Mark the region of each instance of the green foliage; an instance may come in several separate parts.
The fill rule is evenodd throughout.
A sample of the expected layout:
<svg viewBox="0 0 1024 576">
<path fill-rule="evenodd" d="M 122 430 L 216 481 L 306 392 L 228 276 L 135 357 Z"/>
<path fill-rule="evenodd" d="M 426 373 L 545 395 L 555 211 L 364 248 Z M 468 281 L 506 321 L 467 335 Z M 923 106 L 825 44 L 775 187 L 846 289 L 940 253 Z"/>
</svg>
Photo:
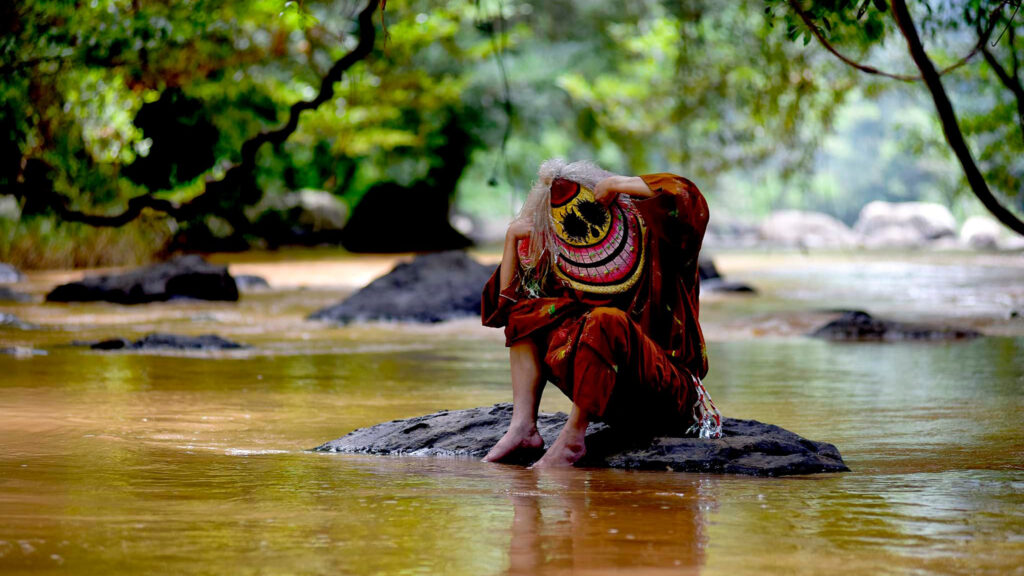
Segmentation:
<svg viewBox="0 0 1024 576">
<path fill-rule="evenodd" d="M 387 4 L 387 40 L 381 35 L 374 53 L 344 76 L 332 101 L 301 117 L 298 130 L 285 143 L 261 149 L 256 176 L 260 191 L 271 196 L 307 187 L 330 190 L 354 206 L 371 186 L 391 182 L 411 191 L 439 166 L 466 166 L 455 190 L 458 209 L 479 215 L 508 217 L 517 207 L 541 160 L 555 155 L 592 158 L 612 170 L 629 173 L 669 170 L 690 176 L 718 205 L 753 214 L 781 207 L 823 208 L 848 220 L 869 199 L 949 199 L 961 186 L 925 101 L 849 69 L 821 50 L 787 0 L 716 2 L 521 0 L 411 0 Z M 8 151 L 0 156 L 0 194 L 22 186 L 25 222 L 0 241 L 0 253 L 17 238 L 74 237 L 38 231 L 53 223 L 31 193 L 45 185 L 70 198 L 73 207 L 95 212 L 118 211 L 129 197 L 151 193 L 181 202 L 192 198 L 239 157 L 241 143 L 262 130 L 280 126 L 293 102 L 314 97 L 329 66 L 355 45 L 354 15 L 362 6 L 354 0 L 183 0 L 172 2 L 97 0 L 84 3 L 32 0 L 0 8 L 0 128 Z M 153 139 L 133 121 L 144 104 L 156 101 L 171 88 L 200 103 L 217 132 L 212 169 L 195 177 L 175 178 L 170 190 L 150 190 L 125 178 L 127 167 L 152 153 Z M 946 79 L 990 183 L 1008 197 L 1020 190 L 1024 141 L 1015 120 L 1016 101 L 979 57 Z M 886 3 L 872 0 L 802 1 L 823 34 L 847 54 L 904 72 L 913 70 L 900 48 Z M 940 65 L 954 62 L 979 26 L 986 26 L 993 1 L 936 0 L 917 5 L 933 56 Z M 452 123 L 471 136 L 463 147 L 446 149 L 442 130 Z M 1005 36 L 992 51 L 1008 67 L 1012 66 L 1012 40 Z M 145 236 L 149 251 L 160 249 L 153 241 L 165 233 Z M 161 230 L 171 231 L 180 223 L 162 222 Z M 221 218 L 223 234 L 236 232 Z M 997 29 L 1011 21 L 1006 10 Z M 1020 17 L 1010 28 L 1018 37 Z"/>
<path fill-rule="evenodd" d="M 975 54 L 967 64 L 943 75 L 943 83 L 955 107 L 959 122 L 988 184 L 1007 206 L 1024 213 L 1024 93 L 1019 72 L 1022 47 L 1018 39 L 1024 32 L 1024 17 L 1018 14 L 1018 3 L 999 0 L 929 0 L 909 5 L 926 41 L 929 56 L 940 70 L 952 65 L 979 46 L 989 55 Z M 875 65 L 899 73 L 916 75 L 886 2 L 874 0 L 833 0 L 798 3 L 830 44 L 856 60 L 882 62 Z M 904 151 L 947 162 L 954 162 L 944 140 L 937 115 L 932 113 L 930 125 L 918 122 L 902 131 L 898 146 Z M 786 26 L 791 38 L 811 39 L 811 31 L 789 5 L 789 0 L 765 0 L 767 13 Z M 954 176 L 941 169 L 947 176 L 934 176 L 947 182 L 939 188 L 951 188 L 960 193 L 970 191 L 961 173 Z M 877 97 L 882 91 L 907 90 L 894 81 L 872 82 L 870 92 Z M 900 182 L 916 182 L 912 168 L 888 182 L 903 186 Z M 997 65 L 1006 72 L 1002 79 L 996 71 Z M 951 202 L 956 193 L 943 195 Z"/>
</svg>

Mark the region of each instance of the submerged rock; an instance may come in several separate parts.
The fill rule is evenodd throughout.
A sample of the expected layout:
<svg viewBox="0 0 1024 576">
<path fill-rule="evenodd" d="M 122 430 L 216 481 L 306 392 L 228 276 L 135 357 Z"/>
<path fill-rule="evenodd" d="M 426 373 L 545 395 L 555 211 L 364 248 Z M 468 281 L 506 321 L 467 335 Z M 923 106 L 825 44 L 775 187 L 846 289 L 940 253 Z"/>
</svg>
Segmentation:
<svg viewBox="0 0 1024 576">
<path fill-rule="evenodd" d="M 909 340 L 952 340 L 973 338 L 983 336 L 982 333 L 970 329 L 954 327 L 938 327 L 916 324 L 905 323 L 875 318 L 863 311 L 843 311 L 842 315 L 812 332 L 810 336 L 829 340 L 846 341 L 886 341 Z"/>
<path fill-rule="evenodd" d="M 229 275 L 226 267 L 210 264 L 197 255 L 186 255 L 166 262 L 144 267 L 121 274 L 88 277 L 80 281 L 59 286 L 47 295 L 47 300 L 54 302 L 76 302 L 105 301 L 123 304 L 134 304 L 164 301 L 179 298 L 210 300 L 237 301 L 239 296 L 235 280 Z"/>
<path fill-rule="evenodd" d="M 12 328 L 26 330 L 34 329 L 36 327 L 29 323 L 24 322 L 14 315 L 7 313 L 0 313 L 0 328 Z"/>
<path fill-rule="evenodd" d="M 698 271 L 701 282 L 700 288 L 702 292 L 727 292 L 753 294 L 757 292 L 754 288 L 741 282 L 727 280 L 721 276 L 714 263 L 710 258 L 701 257 L 698 262 Z"/>
<path fill-rule="evenodd" d="M 848 471 L 837 449 L 832 444 L 810 441 L 780 427 L 755 421 L 725 418 L 723 422 L 724 437 L 718 440 L 672 437 L 640 438 L 628 437 L 603 424 L 591 424 L 587 434 L 587 455 L 579 466 L 725 473 L 764 476 L 775 476 Z M 454 411 L 443 411 L 419 417 L 393 421 L 354 431 L 343 437 L 316 447 L 314 451 L 392 455 L 453 456 L 482 457 L 501 437 L 507 429 L 512 413 L 512 404 L 505 404 Z M 565 413 L 539 415 L 538 429 L 549 447 L 568 417 Z M 520 453 L 519 465 L 535 461 L 543 452 Z"/>
<path fill-rule="evenodd" d="M 45 356 L 49 353 L 45 351 L 23 346 L 13 346 L 7 347 L 0 348 L 0 355 L 5 355 L 20 358 L 28 358 L 38 356 Z"/>
<path fill-rule="evenodd" d="M 24 293 L 18 292 L 6 286 L 0 286 L 0 302 L 28 302 L 33 300 L 32 296 Z"/>
<path fill-rule="evenodd" d="M 267 280 L 260 276 L 254 275 L 236 275 L 234 278 L 239 291 L 246 292 L 269 290 L 270 286 Z"/>
<path fill-rule="evenodd" d="M 241 349 L 249 347 L 212 334 L 208 334 L 197 336 L 188 336 L 160 333 L 153 333 L 133 342 L 123 338 L 117 338 L 94 342 L 76 342 L 72 344 L 87 346 L 94 350 L 139 350 L 162 349 L 193 350 L 218 350 Z"/>
<path fill-rule="evenodd" d="M 8 264 L 0 263 L 0 284 L 15 283 L 23 281 L 25 277 L 15 268 Z"/>
<path fill-rule="evenodd" d="M 400 263 L 389 273 L 378 278 L 340 303 L 311 314 L 310 319 L 347 323 L 355 321 L 389 320 L 423 322 L 429 323 L 480 314 L 482 288 L 493 272 L 495 267 L 480 264 L 461 250 L 419 255 L 412 262 Z"/>
</svg>

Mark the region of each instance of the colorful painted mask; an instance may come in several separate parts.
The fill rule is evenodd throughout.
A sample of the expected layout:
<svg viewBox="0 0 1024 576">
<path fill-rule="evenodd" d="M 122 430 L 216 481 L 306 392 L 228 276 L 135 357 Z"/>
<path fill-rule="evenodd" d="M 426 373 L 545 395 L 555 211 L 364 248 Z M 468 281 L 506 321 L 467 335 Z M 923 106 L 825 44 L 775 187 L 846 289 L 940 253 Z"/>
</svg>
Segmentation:
<svg viewBox="0 0 1024 576">
<path fill-rule="evenodd" d="M 631 203 L 614 202 L 607 208 L 597 202 L 591 190 L 572 181 L 556 177 L 551 186 L 551 211 L 559 253 L 555 261 L 555 273 L 573 288 L 581 291 L 606 294 L 619 293 L 630 290 L 640 276 L 643 268 L 646 229 L 643 220 Z"/>
</svg>

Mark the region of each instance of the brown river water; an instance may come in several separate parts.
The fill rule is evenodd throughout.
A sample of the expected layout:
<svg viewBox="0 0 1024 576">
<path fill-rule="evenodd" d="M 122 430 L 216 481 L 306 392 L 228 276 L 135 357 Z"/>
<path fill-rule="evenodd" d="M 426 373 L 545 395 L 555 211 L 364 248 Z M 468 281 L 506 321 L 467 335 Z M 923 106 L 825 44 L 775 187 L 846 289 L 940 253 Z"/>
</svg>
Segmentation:
<svg viewBox="0 0 1024 576">
<path fill-rule="evenodd" d="M 397 418 L 509 400 L 509 379 L 501 334 L 468 319 L 432 326 L 389 324 L 337 327 L 303 320 L 309 312 L 336 301 L 394 264 L 394 257 L 353 257 L 329 250 L 219 257 L 235 273 L 260 273 L 276 288 L 244 296 L 239 303 L 176 302 L 141 306 L 4 304 L 0 308 L 40 327 L 29 331 L 0 327 L 0 345 L 45 349 L 46 356 L 0 356 L 0 574 L 823 574 L 1024 574 L 1024 318 L 1024 277 L 1021 255 L 721 253 L 716 258 L 723 273 L 761 288 L 760 297 L 709 295 L 701 307 L 712 367 L 706 385 L 725 415 L 773 422 L 813 439 L 835 443 L 852 469 L 851 473 L 776 479 L 694 474 L 580 469 L 544 473 L 462 459 L 318 454 L 307 449 L 359 427 Z M 977 328 L 992 336 L 966 343 L 831 344 L 802 336 L 839 307 L 858 307 L 893 318 L 953 323 Z M 254 346 L 249 351 L 199 354 L 100 353 L 69 346 L 68 342 L 154 332 L 215 333 Z M 39 272 L 21 287 L 37 294 L 82 272 Z M 552 387 L 542 409 L 563 411 L 569 405 Z"/>
</svg>

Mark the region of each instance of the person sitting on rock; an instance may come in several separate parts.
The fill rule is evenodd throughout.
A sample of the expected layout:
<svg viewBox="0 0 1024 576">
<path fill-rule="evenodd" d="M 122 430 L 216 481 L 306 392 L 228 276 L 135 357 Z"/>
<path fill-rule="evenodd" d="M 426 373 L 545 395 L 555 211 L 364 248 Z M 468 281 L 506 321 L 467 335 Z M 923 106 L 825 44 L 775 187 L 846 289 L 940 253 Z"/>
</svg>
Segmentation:
<svg viewBox="0 0 1024 576">
<path fill-rule="evenodd" d="M 700 380 L 708 371 L 706 350 L 698 318 L 698 257 L 708 220 L 708 205 L 696 186 L 685 178 L 666 173 L 632 177 L 612 174 L 587 161 L 569 164 L 557 158 L 543 163 L 521 213 L 508 227 L 502 262 L 483 289 L 482 320 L 485 326 L 504 327 L 510 357 L 514 412 L 508 431 L 483 459 L 494 463 L 521 449 L 542 449 L 544 442 L 535 426 L 544 383 L 551 381 L 574 402 L 561 434 L 534 467 L 571 466 L 584 456 L 587 424 L 597 420 L 630 433 L 721 436 L 721 419 Z"/>
</svg>

